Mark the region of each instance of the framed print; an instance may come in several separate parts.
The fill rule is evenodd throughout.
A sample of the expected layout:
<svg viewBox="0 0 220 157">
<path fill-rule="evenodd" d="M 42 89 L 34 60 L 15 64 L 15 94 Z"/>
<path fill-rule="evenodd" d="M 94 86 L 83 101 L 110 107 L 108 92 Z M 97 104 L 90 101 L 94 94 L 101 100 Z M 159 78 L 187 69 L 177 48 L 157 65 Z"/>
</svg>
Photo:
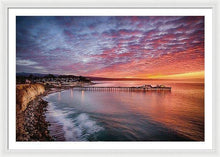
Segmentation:
<svg viewBox="0 0 220 157">
<path fill-rule="evenodd" d="M 141 150 L 152 149 L 184 149 L 209 150 L 213 149 L 212 102 L 212 57 L 213 33 L 212 8 L 97 8 L 8 8 L 8 15 L 8 143 L 9 149 L 100 149 L 137 149 Z"/>
</svg>

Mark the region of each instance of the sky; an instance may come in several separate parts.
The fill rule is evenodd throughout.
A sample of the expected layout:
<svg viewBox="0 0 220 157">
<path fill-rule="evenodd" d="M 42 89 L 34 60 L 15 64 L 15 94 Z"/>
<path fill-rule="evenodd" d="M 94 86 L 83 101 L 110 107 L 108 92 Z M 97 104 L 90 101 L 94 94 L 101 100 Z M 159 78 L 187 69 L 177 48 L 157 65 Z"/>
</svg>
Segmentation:
<svg viewBox="0 0 220 157">
<path fill-rule="evenodd" d="M 127 16 L 55 16 L 16 16 L 16 72 L 36 73 L 65 74 L 97 77 L 118 78 L 204 78 L 204 16 L 198 16 Z"/>
</svg>

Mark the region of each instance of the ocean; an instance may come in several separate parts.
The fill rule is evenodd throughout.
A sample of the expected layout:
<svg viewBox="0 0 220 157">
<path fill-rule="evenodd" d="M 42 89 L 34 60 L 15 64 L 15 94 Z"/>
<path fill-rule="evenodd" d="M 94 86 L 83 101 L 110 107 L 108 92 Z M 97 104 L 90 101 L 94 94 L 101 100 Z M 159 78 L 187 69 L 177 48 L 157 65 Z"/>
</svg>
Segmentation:
<svg viewBox="0 0 220 157">
<path fill-rule="evenodd" d="M 48 104 L 46 114 L 46 120 L 50 122 L 49 131 L 56 141 L 204 141 L 204 83 L 198 83 L 178 81 L 102 81 L 97 81 L 94 86 L 106 86 L 123 87 L 140 86 L 146 84 L 156 85 L 161 84 L 172 87 L 172 91 L 149 91 L 143 92 L 112 90 L 113 91 L 103 90 L 98 91 L 94 90 L 82 90 L 70 89 L 48 95 L 43 98 Z"/>
</svg>

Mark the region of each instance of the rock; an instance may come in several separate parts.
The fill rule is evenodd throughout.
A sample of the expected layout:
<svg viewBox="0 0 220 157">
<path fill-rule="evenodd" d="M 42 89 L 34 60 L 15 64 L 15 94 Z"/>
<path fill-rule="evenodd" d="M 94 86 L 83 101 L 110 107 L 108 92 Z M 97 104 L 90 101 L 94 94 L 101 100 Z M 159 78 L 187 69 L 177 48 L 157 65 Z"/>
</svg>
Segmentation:
<svg viewBox="0 0 220 157">
<path fill-rule="evenodd" d="M 28 106 L 25 111 L 23 111 L 24 120 L 23 125 L 23 132 L 26 132 L 21 134 L 16 134 L 17 137 L 16 138 L 17 141 L 53 141 L 53 139 L 49 134 L 48 128 L 49 124 L 45 119 L 46 118 L 45 113 L 46 110 L 45 109 L 47 106 L 47 102 L 43 100 L 39 97 L 37 97 L 37 98 L 30 102 Z M 26 136 L 21 136 L 22 134 Z"/>
</svg>

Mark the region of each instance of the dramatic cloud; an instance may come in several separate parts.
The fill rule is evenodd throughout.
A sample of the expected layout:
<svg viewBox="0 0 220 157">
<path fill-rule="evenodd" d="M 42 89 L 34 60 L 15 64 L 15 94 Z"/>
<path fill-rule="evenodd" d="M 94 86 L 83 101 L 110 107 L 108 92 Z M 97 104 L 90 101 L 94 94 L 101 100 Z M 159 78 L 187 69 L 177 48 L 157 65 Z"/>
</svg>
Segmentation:
<svg viewBox="0 0 220 157">
<path fill-rule="evenodd" d="M 172 75 L 204 71 L 204 17 L 200 16 L 191 16 L 183 17 L 165 16 L 147 17 L 143 16 L 135 17 L 112 17 L 108 16 L 104 17 L 77 17 L 73 16 L 65 17 L 60 16 L 56 17 L 18 16 L 16 20 L 16 45 L 17 67 L 17 72 L 30 72 L 80 75 L 89 76 L 112 77 L 138 77 L 145 78 L 162 75 Z"/>
</svg>

